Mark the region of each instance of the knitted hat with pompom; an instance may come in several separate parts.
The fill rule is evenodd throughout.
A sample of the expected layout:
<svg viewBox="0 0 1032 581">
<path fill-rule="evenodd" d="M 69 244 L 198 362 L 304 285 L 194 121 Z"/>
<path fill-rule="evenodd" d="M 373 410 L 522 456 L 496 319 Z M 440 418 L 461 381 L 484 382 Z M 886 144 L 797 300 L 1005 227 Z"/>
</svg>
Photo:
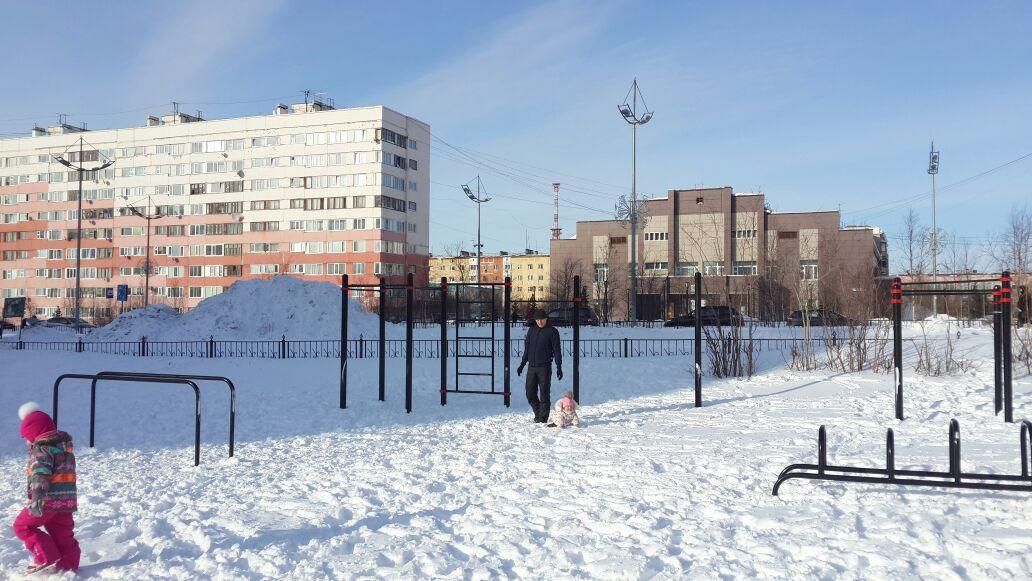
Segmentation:
<svg viewBox="0 0 1032 581">
<path fill-rule="evenodd" d="M 41 435 L 56 431 L 56 426 L 52 418 L 40 408 L 38 404 L 34 402 L 27 402 L 19 407 L 18 414 L 21 420 L 20 437 L 30 442 L 34 441 Z"/>
</svg>

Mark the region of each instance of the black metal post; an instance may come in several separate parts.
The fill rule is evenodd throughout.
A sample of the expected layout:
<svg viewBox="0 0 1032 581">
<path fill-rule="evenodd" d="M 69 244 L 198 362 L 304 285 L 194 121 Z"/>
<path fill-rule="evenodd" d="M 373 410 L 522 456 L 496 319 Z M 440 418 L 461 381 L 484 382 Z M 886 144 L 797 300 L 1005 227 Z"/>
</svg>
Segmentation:
<svg viewBox="0 0 1032 581">
<path fill-rule="evenodd" d="M 955 482 L 959 483 L 961 479 L 961 467 L 960 463 L 961 453 L 961 441 L 960 437 L 959 424 L 956 419 L 951 419 L 949 426 L 949 471 Z"/>
<path fill-rule="evenodd" d="M 440 380 L 440 399 L 442 407 L 447 404 L 447 366 L 448 352 L 447 321 L 448 281 L 446 277 L 442 277 L 440 282 L 441 286 L 440 295 L 441 302 L 440 319 L 440 371 L 441 375 Z"/>
<path fill-rule="evenodd" d="M 350 290 L 349 289 L 349 279 L 347 274 L 343 274 L 341 283 L 342 293 L 341 306 L 342 310 L 341 317 L 340 337 L 341 347 L 339 409 L 346 409 L 347 405 L 347 375 L 348 353 L 348 306 Z"/>
<path fill-rule="evenodd" d="M 379 401 L 385 401 L 386 347 L 386 321 L 387 295 L 386 282 L 382 275 L 379 280 L 379 337 L 378 341 L 379 359 L 379 387 L 378 395 Z"/>
<path fill-rule="evenodd" d="M 826 429 L 824 425 L 819 426 L 818 443 L 818 474 L 824 475 L 827 465 Z"/>
<path fill-rule="evenodd" d="M 414 274 L 410 272 L 407 276 L 406 283 L 406 357 L 405 402 L 406 412 L 411 414 L 412 408 L 413 370 L 413 326 Z"/>
<path fill-rule="evenodd" d="M 890 480 L 894 479 L 895 475 L 894 454 L 894 435 L 893 430 L 889 428 L 886 435 L 886 467 L 887 475 Z"/>
<path fill-rule="evenodd" d="M 510 407 L 511 389 L 511 337 L 512 315 L 511 288 L 511 276 L 506 276 L 504 280 L 504 289 L 503 293 L 504 311 L 503 346 L 503 378 L 504 384 L 503 401 L 506 408 Z"/>
<path fill-rule="evenodd" d="M 994 353 L 993 357 L 994 369 L 994 406 L 995 414 L 999 415 L 1003 407 L 1002 403 L 1003 399 L 1002 386 L 1002 364 L 1001 351 L 1002 347 L 1001 334 L 1001 323 L 1002 311 L 1000 303 L 1000 285 L 994 285 L 992 295 L 993 317 L 993 337 Z"/>
<path fill-rule="evenodd" d="M 1005 422 L 1009 423 L 1013 422 L 1012 364 L 1011 323 L 1012 300 L 1011 295 L 1011 279 L 1009 271 L 1004 271 L 1001 276 L 1001 293 L 1000 300 L 1002 312 L 1001 317 L 1001 329 L 1003 381 L 1004 410 Z"/>
<path fill-rule="evenodd" d="M 95 377 L 91 382 L 90 391 L 90 409 L 89 432 L 89 448 L 95 448 L 95 428 L 96 406 L 97 380 Z"/>
<path fill-rule="evenodd" d="M 702 278 L 701 273 L 697 270 L 694 277 L 695 283 L 695 306 L 694 310 L 695 316 L 694 342 L 695 354 L 695 382 L 694 407 L 702 407 L 702 333 L 701 308 L 701 296 Z"/>
<path fill-rule="evenodd" d="M 572 356 L 573 362 L 572 377 L 574 400 L 579 404 L 581 401 L 579 387 L 580 355 L 579 344 L 580 346 L 580 313 L 582 297 L 581 298 L 580 278 L 579 274 L 573 277 L 574 290 L 573 288 L 573 351 Z"/>
<path fill-rule="evenodd" d="M 901 318 L 902 314 L 902 299 L 903 295 L 901 279 L 897 276 L 893 281 L 891 287 L 891 299 L 893 318 L 893 357 L 895 389 L 895 411 L 896 419 L 904 420 L 903 407 L 903 381 L 902 332 Z"/>
</svg>

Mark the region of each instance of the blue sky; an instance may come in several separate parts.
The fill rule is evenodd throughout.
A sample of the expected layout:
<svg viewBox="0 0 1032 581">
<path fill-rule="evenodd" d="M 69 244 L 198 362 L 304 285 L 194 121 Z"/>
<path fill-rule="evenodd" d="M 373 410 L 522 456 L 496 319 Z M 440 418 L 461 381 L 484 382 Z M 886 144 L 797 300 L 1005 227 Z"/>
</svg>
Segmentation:
<svg viewBox="0 0 1032 581">
<path fill-rule="evenodd" d="M 929 221 L 927 151 L 932 138 L 942 153 L 941 188 L 1032 152 L 1032 34 L 1032 4 L 1025 2 L 423 2 L 363 3 L 260 0 L 244 2 L 110 3 L 18 3 L 5 5 L 0 50 L 6 56 L 0 93 L 0 134 L 25 133 L 32 123 L 51 124 L 59 112 L 97 128 L 140 124 L 146 114 L 166 112 L 173 99 L 212 118 L 268 112 L 277 101 L 300 100 L 304 88 L 326 92 L 339 106 L 385 104 L 433 125 L 431 237 L 435 252 L 462 242 L 469 249 L 475 236 L 475 209 L 457 187 L 480 174 L 494 200 L 484 206 L 485 251 L 547 247 L 553 181 L 563 182 L 562 227 L 571 235 L 576 219 L 605 219 L 630 184 L 630 130 L 615 110 L 635 75 L 656 118 L 639 132 L 639 190 L 657 196 L 671 188 L 730 185 L 738 191 L 763 191 L 777 211 L 842 208 L 845 223 L 870 223 L 898 236 L 902 216 L 911 205 Z M 1032 199 L 1032 157 L 978 179 L 942 189 L 939 199 L 939 227 L 977 243 L 1002 226 L 1009 208 Z"/>
</svg>

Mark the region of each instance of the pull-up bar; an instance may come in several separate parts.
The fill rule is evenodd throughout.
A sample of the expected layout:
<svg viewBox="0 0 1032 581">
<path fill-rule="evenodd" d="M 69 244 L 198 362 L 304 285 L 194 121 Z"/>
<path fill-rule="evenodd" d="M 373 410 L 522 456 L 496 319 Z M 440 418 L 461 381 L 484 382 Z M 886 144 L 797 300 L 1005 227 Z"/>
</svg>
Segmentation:
<svg viewBox="0 0 1032 581">
<path fill-rule="evenodd" d="M 965 289 L 907 289 L 903 286 L 921 284 L 954 284 L 988 282 L 997 282 L 997 279 L 980 279 L 965 281 L 946 281 L 942 283 L 903 283 L 898 276 L 891 282 L 890 296 L 893 318 L 893 358 L 895 389 L 895 415 L 897 420 L 903 420 L 902 302 L 904 296 L 992 295 L 993 313 L 994 361 L 994 407 L 997 415 L 1002 409 L 1006 423 L 1013 423 L 1013 403 L 1011 357 L 1012 350 L 1011 335 L 1011 279 L 1009 271 L 1004 271 L 998 280 L 1000 284 L 992 289 L 969 288 Z"/>
</svg>

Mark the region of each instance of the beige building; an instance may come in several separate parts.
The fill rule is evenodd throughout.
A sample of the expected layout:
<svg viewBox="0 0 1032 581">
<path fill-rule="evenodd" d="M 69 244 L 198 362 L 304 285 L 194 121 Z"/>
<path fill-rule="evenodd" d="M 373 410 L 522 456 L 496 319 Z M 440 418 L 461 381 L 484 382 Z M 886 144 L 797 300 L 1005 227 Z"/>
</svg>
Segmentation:
<svg viewBox="0 0 1032 581">
<path fill-rule="evenodd" d="M 506 276 L 511 276 L 512 284 L 511 296 L 514 301 L 544 300 L 548 298 L 551 280 L 549 256 L 531 252 L 517 255 L 502 253 L 495 255 L 482 255 L 480 259 L 482 273 L 478 278 L 477 258 L 475 254 L 463 251 L 459 256 L 432 256 L 429 260 L 429 279 L 432 285 L 445 278 L 450 282 L 474 282 L 495 283 L 503 282 Z"/>
<path fill-rule="evenodd" d="M 762 194 L 735 194 L 730 187 L 668 191 L 668 197 L 646 201 L 638 237 L 639 275 L 638 318 L 657 319 L 691 310 L 692 281 L 696 270 L 703 274 L 703 294 L 715 304 L 732 304 L 751 316 L 776 320 L 803 304 L 845 308 L 861 293 L 869 294 L 874 278 L 888 274 L 887 243 L 881 229 L 869 227 L 841 227 L 839 212 L 772 213 Z M 601 315 L 613 319 L 625 319 L 629 310 L 630 231 L 626 221 L 578 221 L 574 238 L 551 241 L 552 288 L 570 287 L 573 274 L 581 275 L 582 284 Z"/>
<path fill-rule="evenodd" d="M 24 137 L 0 139 L 0 291 L 3 297 L 29 297 L 34 314 L 50 318 L 59 310 L 68 315 L 75 296 L 77 217 L 80 194 L 77 173 L 60 164 L 60 159 L 93 168 L 111 160 L 111 167 L 86 174 L 82 187 L 81 294 L 85 318 L 109 316 L 116 305 L 109 295 L 117 285 L 128 285 L 130 306 L 141 306 L 146 291 L 152 303 L 164 302 L 184 310 L 222 291 L 236 280 L 284 273 L 337 283 L 345 272 L 356 283 L 374 283 L 381 275 L 400 282 L 411 271 L 425 285 L 429 244 L 430 127 L 426 124 L 382 106 L 336 109 L 330 103 L 319 101 L 277 106 L 267 115 L 211 120 L 180 113 L 147 119 L 143 126 L 93 131 L 68 125 L 34 129 Z M 135 213 L 161 216 L 148 222 Z M 143 287 L 150 269 L 149 290 Z"/>
</svg>

